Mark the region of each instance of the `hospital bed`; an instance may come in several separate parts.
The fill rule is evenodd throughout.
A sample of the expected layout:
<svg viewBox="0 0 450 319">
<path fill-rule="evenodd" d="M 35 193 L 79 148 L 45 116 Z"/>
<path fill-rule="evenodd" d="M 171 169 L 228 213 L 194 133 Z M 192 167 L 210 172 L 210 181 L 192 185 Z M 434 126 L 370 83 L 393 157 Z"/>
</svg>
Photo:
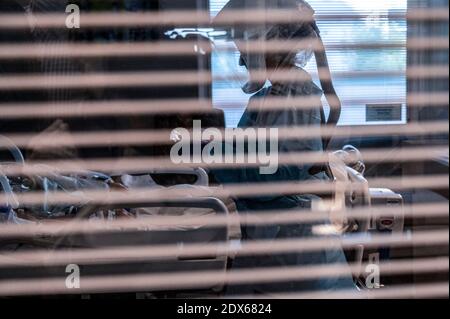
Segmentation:
<svg viewBox="0 0 450 319">
<path fill-rule="evenodd" d="M 192 244 L 229 243 L 233 240 L 239 240 L 239 225 L 234 225 L 234 231 L 228 224 L 211 227 L 203 225 L 176 227 L 149 227 L 149 229 L 131 229 L 109 232 L 72 234 L 64 236 L 41 236 L 33 237 L 0 239 L 0 255 L 5 252 L 44 249 L 50 253 L 78 249 L 107 249 L 113 247 L 118 249 L 130 249 L 141 247 L 149 248 L 168 245 L 181 247 Z M 187 258 L 176 256 L 169 258 L 145 260 L 145 256 L 137 261 L 131 261 L 104 262 L 81 264 L 84 276 L 112 276 L 128 274 L 149 274 L 166 273 L 185 271 L 215 271 L 225 273 L 228 267 L 229 255 L 223 252 L 217 254 L 196 256 Z M 136 209 L 164 209 L 163 213 L 170 214 L 174 212 L 180 216 L 188 211 L 191 216 L 228 216 L 230 205 L 225 205 L 223 201 L 212 196 L 179 198 L 172 200 L 156 200 L 150 201 L 143 198 L 142 202 L 133 201 L 110 204 L 87 205 L 77 212 L 76 216 L 63 220 L 61 225 L 70 227 L 70 222 L 78 220 L 90 220 L 92 216 L 100 212 L 107 212 L 125 209 L 130 212 Z M 44 261 L 43 267 L 11 267 L 3 268 L 0 274 L 0 279 L 60 277 L 66 275 L 64 266 L 46 266 Z M 203 169 L 193 169 L 151 170 L 133 173 L 134 176 L 155 174 L 162 175 L 169 174 L 192 175 L 196 177 L 195 181 L 191 187 L 194 189 L 200 187 L 206 188 L 209 184 L 208 175 Z M 224 289 L 223 276 L 217 276 L 217 281 L 201 288 L 207 290 L 216 293 Z M 15 198 L 7 176 L 0 174 L 2 192 Z M 12 143 L 7 143 L 9 149 L 18 163 L 6 163 L 10 165 L 20 165 L 24 162 L 20 152 Z M 133 218 L 142 218 L 145 223 L 151 226 L 153 217 L 161 216 L 161 214 L 135 214 Z M 16 203 L 13 208 L 20 209 L 20 203 Z M 65 262 L 70 265 L 71 260 Z"/>
</svg>

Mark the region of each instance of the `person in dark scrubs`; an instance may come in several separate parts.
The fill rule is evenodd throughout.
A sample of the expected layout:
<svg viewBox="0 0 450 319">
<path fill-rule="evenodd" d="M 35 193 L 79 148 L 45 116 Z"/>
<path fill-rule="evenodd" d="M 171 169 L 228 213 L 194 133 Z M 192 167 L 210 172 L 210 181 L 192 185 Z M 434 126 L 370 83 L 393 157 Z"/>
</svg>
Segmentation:
<svg viewBox="0 0 450 319">
<path fill-rule="evenodd" d="M 326 124 L 335 126 L 340 118 L 341 106 L 332 82 L 326 54 L 320 35 L 320 31 L 314 19 L 315 10 L 304 0 L 230 0 L 216 18 L 216 23 L 220 24 L 220 19 L 231 10 L 244 9 L 266 10 L 275 9 L 288 9 L 299 23 L 274 24 L 269 22 L 261 25 L 234 25 L 230 31 L 240 53 L 240 64 L 248 69 L 250 79 L 242 88 L 245 93 L 252 94 L 248 106 L 239 123 L 238 128 L 284 128 L 319 127 Z M 258 168 L 233 168 L 213 171 L 215 177 L 221 184 L 261 184 L 276 189 L 276 183 L 315 180 L 329 181 L 330 177 L 326 169 L 305 163 L 299 158 L 299 165 L 280 164 L 276 174 L 263 175 Z M 235 260 L 233 268 L 277 267 L 346 264 L 346 259 L 341 247 L 337 244 L 327 249 L 314 252 L 244 257 L 239 257 Z M 350 269 L 346 275 L 335 278 L 325 278 L 308 281 L 292 281 L 280 283 L 244 285 L 230 287 L 230 293 L 251 293 L 289 292 L 346 289 L 355 289 Z M 320 201 L 320 196 L 306 194 L 286 195 L 275 194 L 256 197 L 241 197 L 235 198 L 239 212 L 245 214 L 253 212 L 299 210 L 311 210 L 313 201 Z M 330 221 L 323 221 L 319 223 L 259 226 L 245 226 L 242 230 L 244 240 L 251 241 L 255 240 L 306 239 L 316 236 L 314 230 L 317 226 L 330 225 Z M 279 154 L 291 154 L 301 152 L 321 152 L 326 150 L 328 141 L 319 136 L 305 139 L 298 135 L 297 139 L 279 139 Z M 254 53 L 247 49 L 247 43 L 272 40 L 297 41 L 303 45 L 295 48 L 291 52 L 273 53 Z M 321 88 L 313 82 L 312 77 L 303 69 L 314 55 L 316 60 L 320 78 Z M 286 102 L 283 108 L 268 109 L 270 98 L 283 98 Z M 306 97 L 312 104 L 307 108 L 294 106 L 291 99 Z M 320 99 L 324 93 L 331 107 L 330 115 L 327 120 Z M 289 75 L 290 81 L 271 80 L 277 74 Z M 266 79 L 257 78 L 263 72 L 268 75 Z"/>
</svg>

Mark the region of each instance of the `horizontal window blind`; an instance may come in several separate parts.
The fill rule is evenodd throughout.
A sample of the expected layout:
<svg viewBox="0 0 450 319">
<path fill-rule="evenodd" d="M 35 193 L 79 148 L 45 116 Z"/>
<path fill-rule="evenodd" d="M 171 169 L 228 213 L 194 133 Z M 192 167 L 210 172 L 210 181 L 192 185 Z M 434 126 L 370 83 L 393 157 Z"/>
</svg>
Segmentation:
<svg viewBox="0 0 450 319">
<path fill-rule="evenodd" d="M 311 37 L 312 19 L 303 0 L 125 0 L 83 1 L 47 0 L 0 0 L 0 298 L 24 296 L 86 298 L 108 295 L 153 299 L 176 298 L 279 298 L 283 299 L 336 298 L 347 299 L 448 297 L 449 178 L 448 113 L 448 0 L 310 0 L 323 41 Z M 338 123 L 324 122 L 314 84 L 333 83 L 343 107 Z M 313 57 L 303 70 L 276 60 L 306 47 L 318 54 L 320 68 Z M 336 97 L 331 93 L 320 97 L 327 113 L 336 115 Z M 278 27 L 277 36 L 269 39 L 260 36 L 262 24 Z M 251 78 L 258 87 L 244 95 L 243 86 Z M 263 55 L 266 70 L 251 67 L 254 62 Z M 254 35 L 252 39 L 240 37 L 241 28 Z M 319 59 L 326 52 L 330 69 Z M 237 8 L 221 11 L 229 1 Z M 293 24 L 296 37 L 286 37 Z M 239 65 L 241 56 L 251 71 Z"/>
</svg>

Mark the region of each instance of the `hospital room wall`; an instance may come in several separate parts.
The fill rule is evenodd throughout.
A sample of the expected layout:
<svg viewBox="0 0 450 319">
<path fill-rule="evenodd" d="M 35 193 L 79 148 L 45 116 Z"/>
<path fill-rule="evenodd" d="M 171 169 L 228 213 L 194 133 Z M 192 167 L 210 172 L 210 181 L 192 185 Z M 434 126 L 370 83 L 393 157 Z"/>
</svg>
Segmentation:
<svg viewBox="0 0 450 319">
<path fill-rule="evenodd" d="M 410 22 L 408 26 L 408 37 L 413 38 L 422 37 L 426 38 L 431 37 L 448 37 L 449 33 L 448 21 L 429 21 L 425 22 Z M 408 62 L 409 66 L 416 65 L 448 65 L 449 61 L 449 48 L 442 50 L 438 50 L 414 52 L 408 52 Z M 412 80 L 408 81 L 408 92 L 413 93 L 448 92 L 449 86 L 448 77 L 444 79 L 432 79 Z M 410 121 L 432 121 L 448 119 L 448 104 L 441 107 L 428 107 L 412 110 L 409 117 Z M 410 9 L 417 8 L 444 8 L 448 11 L 448 0 L 409 0 L 408 4 Z M 445 139 L 445 136 L 440 137 Z"/>
</svg>

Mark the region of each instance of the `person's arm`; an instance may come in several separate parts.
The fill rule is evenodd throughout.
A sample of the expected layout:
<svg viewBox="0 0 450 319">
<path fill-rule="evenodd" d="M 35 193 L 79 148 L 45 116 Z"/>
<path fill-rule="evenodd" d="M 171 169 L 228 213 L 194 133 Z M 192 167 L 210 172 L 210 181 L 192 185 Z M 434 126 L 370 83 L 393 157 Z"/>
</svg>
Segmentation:
<svg viewBox="0 0 450 319">
<path fill-rule="evenodd" d="M 317 38 L 318 40 L 319 46 L 317 50 L 315 50 L 315 57 L 319 74 L 320 82 L 326 98 L 331 108 L 330 115 L 328 119 L 327 124 L 332 125 L 336 125 L 340 118 L 342 105 L 337 95 L 332 81 L 330 69 L 327 56 L 323 42 L 319 34 Z"/>
</svg>

